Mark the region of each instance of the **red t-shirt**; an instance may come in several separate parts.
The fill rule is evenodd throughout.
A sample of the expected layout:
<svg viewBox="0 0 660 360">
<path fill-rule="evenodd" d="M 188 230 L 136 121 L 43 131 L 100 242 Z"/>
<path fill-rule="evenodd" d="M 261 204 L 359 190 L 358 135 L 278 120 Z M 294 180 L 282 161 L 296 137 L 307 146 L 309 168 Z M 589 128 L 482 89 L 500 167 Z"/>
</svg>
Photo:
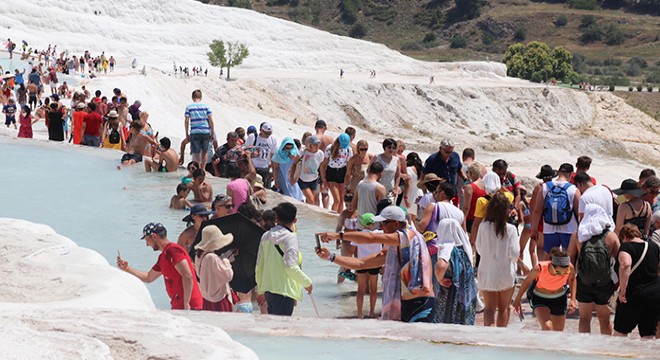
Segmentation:
<svg viewBox="0 0 660 360">
<path fill-rule="evenodd" d="M 573 174 L 572 172 L 569 182 L 572 184 L 574 184 L 574 179 L 577 173 L 574 172 Z M 596 179 L 594 177 L 590 176 L 590 179 L 593 184 L 596 185 Z"/>
<path fill-rule="evenodd" d="M 183 247 L 175 243 L 169 243 L 159 256 L 157 263 L 151 269 L 163 274 L 166 290 L 171 300 L 171 309 L 184 309 L 183 298 L 184 300 L 184 292 L 182 278 L 178 271 L 176 270 L 175 265 L 183 260 L 187 261 L 189 267 L 193 277 L 193 287 L 191 295 L 190 304 L 191 309 L 202 310 L 202 296 L 197 283 L 195 271 L 193 264 L 189 256 Z"/>
<path fill-rule="evenodd" d="M 101 131 L 101 127 L 103 123 L 103 119 L 101 115 L 95 112 L 93 112 L 86 115 L 83 119 L 83 121 L 86 125 L 84 135 L 95 136 L 100 136 Z"/>
</svg>

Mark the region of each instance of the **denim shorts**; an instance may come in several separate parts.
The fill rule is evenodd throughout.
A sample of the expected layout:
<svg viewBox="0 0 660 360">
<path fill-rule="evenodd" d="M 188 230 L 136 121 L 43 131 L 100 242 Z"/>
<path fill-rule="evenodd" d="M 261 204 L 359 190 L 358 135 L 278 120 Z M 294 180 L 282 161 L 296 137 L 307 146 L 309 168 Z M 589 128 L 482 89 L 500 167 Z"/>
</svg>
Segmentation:
<svg viewBox="0 0 660 360">
<path fill-rule="evenodd" d="M 314 192 L 318 191 L 320 187 L 320 185 L 319 178 L 315 179 L 315 180 L 308 182 L 302 181 L 304 180 L 300 179 L 299 178 L 297 182 L 301 190 L 310 189 Z"/>
<path fill-rule="evenodd" d="M 210 139 L 210 134 L 190 134 L 190 140 L 191 150 L 192 154 L 197 154 L 203 152 L 207 152 L 208 150 Z"/>
</svg>

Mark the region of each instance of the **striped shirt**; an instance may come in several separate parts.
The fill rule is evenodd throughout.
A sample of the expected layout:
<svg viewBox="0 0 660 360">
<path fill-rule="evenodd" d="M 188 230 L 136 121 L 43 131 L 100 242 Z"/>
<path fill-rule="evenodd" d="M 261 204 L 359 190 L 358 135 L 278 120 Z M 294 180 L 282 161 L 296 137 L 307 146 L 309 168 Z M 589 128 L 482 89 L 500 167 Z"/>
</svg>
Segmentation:
<svg viewBox="0 0 660 360">
<path fill-rule="evenodd" d="M 190 119 L 190 134 L 210 134 L 210 128 L 209 124 L 208 117 L 212 115 L 212 110 L 205 104 L 196 102 L 186 106 L 185 111 L 185 117 Z"/>
</svg>

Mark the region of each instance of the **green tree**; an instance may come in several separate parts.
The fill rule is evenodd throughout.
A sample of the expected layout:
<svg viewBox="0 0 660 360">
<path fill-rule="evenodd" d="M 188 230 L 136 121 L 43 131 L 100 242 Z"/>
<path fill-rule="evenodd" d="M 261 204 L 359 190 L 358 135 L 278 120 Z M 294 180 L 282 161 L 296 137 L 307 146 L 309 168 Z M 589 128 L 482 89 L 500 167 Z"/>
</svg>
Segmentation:
<svg viewBox="0 0 660 360">
<path fill-rule="evenodd" d="M 458 13 L 467 17 L 468 18 L 475 18 L 479 16 L 481 8 L 486 4 L 486 0 L 455 0 L 456 9 Z"/>
<path fill-rule="evenodd" d="M 208 59 L 212 66 L 227 67 L 227 80 L 230 80 L 230 71 L 231 67 L 240 65 L 247 56 L 249 56 L 249 50 L 247 46 L 237 41 L 233 43 L 229 42 L 226 43 L 221 40 L 213 40 L 210 46 L 211 51 L 207 53 Z"/>
<path fill-rule="evenodd" d="M 572 54 L 561 46 L 551 50 L 547 44 L 537 41 L 533 41 L 526 45 L 519 43 L 510 46 L 505 53 L 504 61 L 507 67 L 507 75 L 510 76 L 535 81 L 541 81 L 548 80 L 552 78 L 563 80 L 568 79 L 575 75 L 572 64 L 573 58 Z"/>
</svg>

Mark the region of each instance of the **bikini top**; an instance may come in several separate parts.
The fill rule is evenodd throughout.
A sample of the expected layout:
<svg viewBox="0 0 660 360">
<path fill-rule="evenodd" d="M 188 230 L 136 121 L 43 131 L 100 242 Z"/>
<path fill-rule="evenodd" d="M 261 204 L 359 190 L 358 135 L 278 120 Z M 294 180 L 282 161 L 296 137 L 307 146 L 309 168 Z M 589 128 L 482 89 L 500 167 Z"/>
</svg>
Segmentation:
<svg viewBox="0 0 660 360">
<path fill-rule="evenodd" d="M 557 291 L 565 287 L 568 281 L 569 277 L 571 271 L 569 270 L 566 274 L 560 275 L 552 275 L 549 271 L 549 267 L 552 261 L 544 261 L 539 263 L 540 272 L 537 279 L 537 283 L 536 287 L 544 290 L 551 291 Z"/>
<path fill-rule="evenodd" d="M 628 223 L 635 225 L 643 234 L 645 231 L 648 218 L 648 209 L 645 202 L 643 202 L 643 206 L 638 215 L 628 219 L 624 219 L 624 224 L 630 224 Z M 630 209 L 632 214 L 635 214 L 635 211 L 632 205 L 628 201 L 626 203 Z M 643 210 L 644 214 L 641 214 Z"/>
</svg>

